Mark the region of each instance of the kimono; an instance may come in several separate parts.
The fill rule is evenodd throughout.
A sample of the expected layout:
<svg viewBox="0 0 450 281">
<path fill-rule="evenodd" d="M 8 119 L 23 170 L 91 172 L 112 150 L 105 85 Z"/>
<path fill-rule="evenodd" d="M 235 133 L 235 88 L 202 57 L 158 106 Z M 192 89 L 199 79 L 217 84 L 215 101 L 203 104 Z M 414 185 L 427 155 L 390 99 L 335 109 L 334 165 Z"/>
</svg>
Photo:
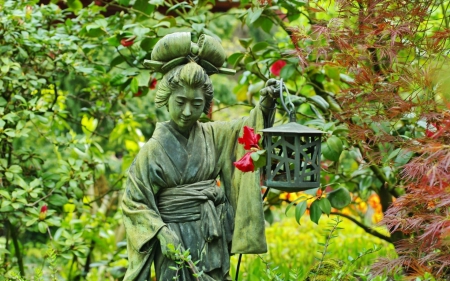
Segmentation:
<svg viewBox="0 0 450 281">
<path fill-rule="evenodd" d="M 150 280 L 150 266 L 154 263 L 157 281 L 173 280 L 176 275 L 179 280 L 197 280 L 187 266 L 179 268 L 176 263 L 162 255 L 157 234 L 163 226 L 167 226 L 178 235 L 184 248 L 189 250 L 198 270 L 204 272 L 198 280 L 229 280 L 230 254 L 266 253 L 267 249 L 264 231 L 264 219 L 262 206 L 259 171 L 243 173 L 233 167 L 233 162 L 242 157 L 245 153 L 242 145 L 238 145 L 238 140 L 244 126 L 249 126 L 258 131 L 264 127 L 262 112 L 259 106 L 255 106 L 248 117 L 228 122 L 195 123 L 187 139 L 170 126 L 168 122 L 158 123 L 152 137 L 141 149 L 130 168 L 122 203 L 124 222 L 126 228 L 129 263 L 124 281 L 139 281 Z M 220 188 L 215 181 L 220 178 Z"/>
</svg>

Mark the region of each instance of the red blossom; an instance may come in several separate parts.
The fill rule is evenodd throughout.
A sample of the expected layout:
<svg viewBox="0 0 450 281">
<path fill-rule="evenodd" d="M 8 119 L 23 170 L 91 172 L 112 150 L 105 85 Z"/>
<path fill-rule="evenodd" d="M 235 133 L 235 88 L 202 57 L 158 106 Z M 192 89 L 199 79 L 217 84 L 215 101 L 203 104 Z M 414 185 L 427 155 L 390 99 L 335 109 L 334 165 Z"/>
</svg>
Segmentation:
<svg viewBox="0 0 450 281">
<path fill-rule="evenodd" d="M 48 206 L 47 205 L 43 205 L 40 210 L 39 219 L 40 220 L 44 220 L 46 217 L 47 212 L 48 208 Z"/>
<path fill-rule="evenodd" d="M 251 148 L 255 148 L 259 149 L 260 148 L 258 144 L 259 140 L 260 140 L 261 136 L 260 134 L 255 134 L 253 128 L 246 126 L 244 126 L 244 128 L 243 137 L 237 139 L 240 144 L 244 144 L 244 149 L 246 150 L 250 150 Z"/>
<path fill-rule="evenodd" d="M 137 36 L 132 36 L 134 37 L 126 38 L 121 39 L 120 44 L 125 47 L 128 47 L 133 45 L 134 41 L 134 40 L 136 37 Z"/>
<path fill-rule="evenodd" d="M 255 169 L 252 158 L 251 157 L 252 151 L 250 151 L 246 153 L 240 160 L 233 163 L 236 168 L 243 172 L 253 172 Z"/>
<path fill-rule="evenodd" d="M 432 138 L 434 139 L 441 135 L 443 133 L 444 129 L 439 124 L 431 123 L 426 130 L 425 133 L 428 138 Z"/>
<path fill-rule="evenodd" d="M 270 72 L 275 76 L 280 76 L 280 73 L 283 68 L 286 64 L 287 63 L 283 60 L 277 60 L 270 68 Z"/>
<path fill-rule="evenodd" d="M 153 78 L 150 83 L 149 85 L 150 89 L 155 89 L 157 84 L 157 82 L 156 78 Z"/>
</svg>

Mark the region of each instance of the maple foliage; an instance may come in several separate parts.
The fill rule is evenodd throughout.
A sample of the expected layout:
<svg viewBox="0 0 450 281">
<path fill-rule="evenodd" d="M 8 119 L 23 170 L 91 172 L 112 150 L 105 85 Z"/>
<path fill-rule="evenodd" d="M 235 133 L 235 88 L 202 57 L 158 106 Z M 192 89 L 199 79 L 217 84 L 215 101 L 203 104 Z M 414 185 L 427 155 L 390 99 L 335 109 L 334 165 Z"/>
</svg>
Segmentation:
<svg viewBox="0 0 450 281">
<path fill-rule="evenodd" d="M 448 146 L 450 138 L 450 118 L 448 74 L 449 24 L 447 12 L 450 5 L 450 1 L 440 1 L 336 0 L 335 12 L 325 1 L 317 1 L 307 8 L 309 27 L 298 25 L 284 27 L 293 45 L 293 55 L 297 60 L 307 82 L 313 89 L 315 94 L 328 102 L 330 111 L 320 108 L 326 119 L 348 128 L 348 133 L 339 136 L 348 151 L 340 156 L 323 149 L 327 174 L 333 179 L 333 173 L 341 173 L 337 165 L 351 158 L 359 169 L 356 173 L 348 173 L 346 185 L 351 190 L 367 198 L 368 190 L 377 193 L 385 216 L 382 222 L 389 227 L 392 234 L 388 241 L 394 242 L 399 256 L 397 259 L 380 261 L 375 267 L 379 272 L 403 268 L 405 274 L 412 277 L 422 276 L 426 271 L 440 278 L 450 278 L 449 223 L 450 150 Z M 352 187 L 347 181 L 358 180 L 358 187 Z M 364 178 L 358 176 L 365 168 Z"/>
</svg>

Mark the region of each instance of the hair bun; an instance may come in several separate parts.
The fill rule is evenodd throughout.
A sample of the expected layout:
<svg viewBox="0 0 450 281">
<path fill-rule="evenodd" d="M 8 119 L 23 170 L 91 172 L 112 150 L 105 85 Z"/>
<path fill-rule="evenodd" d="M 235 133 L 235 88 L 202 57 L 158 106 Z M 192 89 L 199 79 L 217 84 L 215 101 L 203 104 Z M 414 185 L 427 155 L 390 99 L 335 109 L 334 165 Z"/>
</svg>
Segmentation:
<svg viewBox="0 0 450 281">
<path fill-rule="evenodd" d="M 226 57 L 225 52 L 219 40 L 218 40 L 211 36 L 204 34 L 202 34 L 197 42 L 199 49 L 198 57 L 202 59 L 207 61 L 216 67 L 221 67 L 225 61 Z"/>
<path fill-rule="evenodd" d="M 151 60 L 163 62 L 167 62 L 180 57 L 184 57 L 190 54 L 191 50 L 191 36 L 190 32 L 176 32 L 165 36 L 156 43 L 151 54 Z"/>
</svg>

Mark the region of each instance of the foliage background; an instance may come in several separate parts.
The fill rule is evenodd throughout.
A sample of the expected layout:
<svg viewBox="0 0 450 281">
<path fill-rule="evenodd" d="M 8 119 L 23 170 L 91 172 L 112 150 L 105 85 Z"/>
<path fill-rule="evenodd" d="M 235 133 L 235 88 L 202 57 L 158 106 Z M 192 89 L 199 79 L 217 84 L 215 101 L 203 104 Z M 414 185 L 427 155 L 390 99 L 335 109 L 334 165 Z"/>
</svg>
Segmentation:
<svg viewBox="0 0 450 281">
<path fill-rule="evenodd" d="M 366 232 L 387 242 L 403 241 L 403 247 L 396 247 L 400 258 L 383 262 L 381 268 L 395 269 L 402 268 L 405 275 L 422 277 L 427 272 L 444 279 L 449 275 L 448 254 L 450 226 L 447 221 L 450 202 L 441 195 L 448 194 L 448 103 L 448 1 L 396 1 L 374 0 L 350 1 L 241 1 L 240 6 L 224 12 L 214 10 L 214 3 L 209 1 L 179 2 L 152 0 L 127 0 L 82 2 L 78 0 L 40 2 L 1 0 L 0 5 L 0 213 L 0 280 L 20 275 L 34 279 L 99 280 L 121 278 L 126 266 L 124 231 L 118 202 L 128 167 L 142 144 L 150 137 L 156 122 L 168 119 L 165 110 L 156 110 L 153 103 L 155 81 L 161 77 L 142 67 L 157 40 L 173 31 L 191 31 L 197 36 L 203 33 L 219 36 L 229 54 L 228 65 L 239 70 L 234 78 L 213 76 L 215 88 L 214 112 L 202 120 L 223 120 L 246 114 L 258 97 L 258 92 L 269 77 L 283 78 L 297 107 L 298 122 L 327 132 L 322 146 L 323 156 L 322 189 L 310 191 L 308 195 L 271 192 L 267 200 L 266 215 L 268 222 L 285 221 L 277 208 L 308 198 L 308 205 L 325 200 L 331 190 L 342 187 L 351 192 L 353 199 L 351 206 L 343 210 L 320 210 L 310 217 L 317 223 L 323 212 L 345 216 Z M 384 220 L 393 231 L 392 236 L 373 226 L 391 206 L 395 206 Z M 275 246 L 281 252 L 299 248 L 298 243 L 287 246 Z M 278 111 L 278 123 L 286 120 L 281 107 Z M 299 218 L 304 214 L 297 206 L 292 212 Z M 125 47 L 121 40 L 129 40 L 133 45 Z M 293 229 L 292 240 L 297 242 L 299 237 Z M 269 254 L 269 261 L 277 262 L 278 258 Z M 408 252 L 412 244 L 419 248 Z"/>
</svg>

